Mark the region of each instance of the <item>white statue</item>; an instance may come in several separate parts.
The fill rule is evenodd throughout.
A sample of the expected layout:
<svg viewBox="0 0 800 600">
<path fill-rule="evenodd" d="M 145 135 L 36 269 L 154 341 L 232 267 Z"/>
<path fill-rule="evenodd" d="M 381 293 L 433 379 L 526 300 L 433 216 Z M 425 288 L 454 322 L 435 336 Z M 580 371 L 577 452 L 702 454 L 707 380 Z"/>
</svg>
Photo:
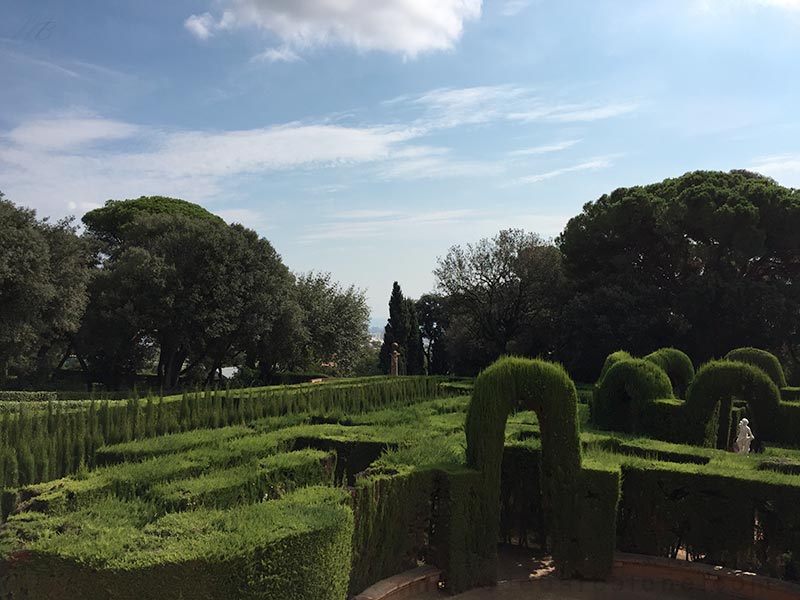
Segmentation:
<svg viewBox="0 0 800 600">
<path fill-rule="evenodd" d="M 748 419 L 744 418 L 739 422 L 736 443 L 736 453 L 747 454 L 750 452 L 750 447 L 752 442 L 755 438 L 750 428 Z"/>
</svg>

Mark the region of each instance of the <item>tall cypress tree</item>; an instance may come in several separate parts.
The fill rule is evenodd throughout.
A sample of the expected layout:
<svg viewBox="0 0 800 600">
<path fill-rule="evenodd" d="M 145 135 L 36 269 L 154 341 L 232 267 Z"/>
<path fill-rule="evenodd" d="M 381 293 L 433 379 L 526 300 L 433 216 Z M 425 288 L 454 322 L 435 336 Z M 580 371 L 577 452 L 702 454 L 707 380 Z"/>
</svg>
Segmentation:
<svg viewBox="0 0 800 600">
<path fill-rule="evenodd" d="M 395 280 L 389 302 L 389 318 L 385 328 L 384 339 L 380 352 L 379 359 L 382 372 L 389 374 L 391 367 L 392 344 L 397 342 L 400 355 L 399 374 L 405 374 L 405 369 L 407 345 L 407 325 L 404 313 L 404 299 L 400 285 Z"/>
<path fill-rule="evenodd" d="M 405 357 L 406 355 L 406 374 L 411 375 L 425 375 L 424 353 L 422 345 L 422 339 L 417 314 L 415 301 L 409 298 L 403 300 L 403 312 L 406 334 Z"/>
</svg>

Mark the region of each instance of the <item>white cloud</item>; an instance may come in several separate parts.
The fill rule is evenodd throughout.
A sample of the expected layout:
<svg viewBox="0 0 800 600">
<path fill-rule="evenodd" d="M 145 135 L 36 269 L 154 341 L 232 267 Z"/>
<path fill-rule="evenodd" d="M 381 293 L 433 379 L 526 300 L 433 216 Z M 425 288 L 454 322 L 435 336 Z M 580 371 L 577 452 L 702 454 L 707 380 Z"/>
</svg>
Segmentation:
<svg viewBox="0 0 800 600">
<path fill-rule="evenodd" d="M 513 16 L 523 11 L 530 4 L 530 0 L 506 0 L 503 5 L 500 11 L 501 15 L 508 17 Z"/>
<path fill-rule="evenodd" d="M 137 132 L 138 127 L 123 122 L 90 116 L 79 116 L 66 115 L 59 117 L 51 117 L 29 121 L 13 129 L 5 137 L 14 144 L 19 146 L 55 150 L 64 150 L 98 142 L 128 138 Z"/>
<path fill-rule="evenodd" d="M 287 47 L 298 50 L 339 43 L 363 51 L 379 50 L 414 58 L 420 53 L 452 49 L 461 36 L 466 22 L 478 19 L 481 13 L 481 0 L 351 0 L 226 0 L 224 12 L 215 20 L 209 13 L 189 16 L 184 25 L 200 39 L 206 39 L 218 31 L 254 26 L 277 37 Z"/>
<path fill-rule="evenodd" d="M 509 154 L 513 156 L 520 156 L 537 155 L 561 151 L 569 148 L 580 142 L 582 140 L 567 140 L 565 141 L 528 148 L 512 151 Z"/>
<path fill-rule="evenodd" d="M 429 127 L 452 127 L 465 124 L 477 124 L 502 119 L 514 121 L 568 123 L 589 122 L 617 117 L 637 110 L 638 104 L 632 101 L 598 103 L 587 103 L 561 102 L 536 93 L 528 88 L 506 85 L 450 89 L 436 89 L 414 98 L 399 98 L 390 102 L 409 102 L 426 107 L 429 113 L 425 119 Z"/>
<path fill-rule="evenodd" d="M 579 164 L 550 171 L 538 174 L 522 177 L 516 180 L 517 183 L 535 183 L 570 173 L 582 171 L 592 171 L 599 170 L 610 167 L 613 163 L 609 157 L 599 157 Z"/>
<path fill-rule="evenodd" d="M 475 211 L 469 209 L 420 212 L 405 215 L 388 211 L 378 211 L 371 215 L 369 210 L 364 212 L 364 218 L 359 219 L 355 216 L 347 222 L 342 222 L 340 215 L 334 215 L 334 221 L 309 228 L 308 232 L 301 236 L 302 241 L 309 242 L 371 238 L 385 238 L 394 236 L 406 238 L 410 235 L 423 236 L 429 235 L 431 231 L 440 231 L 442 226 L 454 227 L 459 226 L 475 217 Z"/>
<path fill-rule="evenodd" d="M 279 62 L 296 62 L 302 60 L 300 56 L 290 48 L 287 46 L 282 46 L 277 48 L 270 48 L 257 55 L 253 59 L 254 61 Z"/>
<path fill-rule="evenodd" d="M 380 170 L 380 176 L 387 179 L 434 179 L 460 177 L 476 177 L 496 175 L 503 171 L 503 167 L 497 163 L 486 161 L 451 159 L 449 150 L 444 148 L 434 148 L 423 146 L 417 146 L 412 148 L 395 152 L 386 166 Z"/>
<path fill-rule="evenodd" d="M 282 169 L 323 167 L 359 164 L 389 159 L 398 144 L 414 137 L 416 132 L 393 127 L 351 127 L 292 123 L 281 126 L 226 132 L 188 131 L 162 131 L 96 117 L 38 119 L 23 123 L 0 138 L 0 176 L 6 193 L 19 203 L 35 206 L 54 216 L 82 208 L 87 203 L 100 203 L 109 198 L 122 198 L 156 194 L 189 198 L 198 202 L 218 195 L 223 178 L 248 173 L 260 173 Z M 99 151 L 95 144 L 99 142 L 115 142 Z"/>
<path fill-rule="evenodd" d="M 783 155 L 777 155 L 761 157 L 755 160 L 753 165 L 747 168 L 748 169 L 771 177 L 783 185 L 800 188 L 800 154 L 785 154 Z"/>
<path fill-rule="evenodd" d="M 192 15 L 185 20 L 184 25 L 187 30 L 198 39 L 205 40 L 209 38 L 213 35 L 216 24 L 214 17 L 209 13 L 207 12 L 200 15 Z"/>
</svg>

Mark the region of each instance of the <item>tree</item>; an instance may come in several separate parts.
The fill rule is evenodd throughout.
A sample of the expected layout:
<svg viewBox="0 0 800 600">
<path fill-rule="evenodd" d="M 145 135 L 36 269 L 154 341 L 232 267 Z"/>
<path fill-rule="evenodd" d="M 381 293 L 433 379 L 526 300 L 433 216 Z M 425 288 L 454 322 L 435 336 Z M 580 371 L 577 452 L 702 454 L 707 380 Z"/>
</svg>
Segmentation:
<svg viewBox="0 0 800 600">
<path fill-rule="evenodd" d="M 93 296 L 88 323 L 122 334 L 111 338 L 112 345 L 95 336 L 88 336 L 94 347 L 88 353 L 94 357 L 113 357 L 104 370 L 114 372 L 113 364 L 127 365 L 128 375 L 138 367 L 136 359 L 144 348 L 152 345 L 158 349 L 157 371 L 159 386 L 173 388 L 182 374 L 198 369 L 203 369 L 209 381 L 224 363 L 257 346 L 268 337 L 283 310 L 284 296 L 291 296 L 293 278 L 270 243 L 240 225 L 229 225 L 203 211 L 189 210 L 185 201 L 173 200 L 165 203 L 165 211 L 126 209 L 125 205 L 107 203 L 106 208 L 87 214 L 91 232 L 104 248 L 99 256 L 104 265 L 93 282 Z M 127 220 L 101 218 L 102 211 L 110 208 L 114 214 L 123 214 Z M 113 226 L 111 230 L 102 229 L 109 221 Z M 132 201 L 136 206 L 147 199 Z"/>
<path fill-rule="evenodd" d="M 406 347 L 407 337 L 406 329 L 407 325 L 403 312 L 404 298 L 399 282 L 394 281 L 389 303 L 389 318 L 385 328 L 383 344 L 379 354 L 379 360 L 382 372 L 389 374 L 391 366 L 391 358 L 394 343 L 398 343 L 398 350 L 401 354 L 398 366 L 400 374 L 405 372 L 405 354 L 401 351 Z"/>
<path fill-rule="evenodd" d="M 406 375 L 425 375 L 425 357 L 422 342 L 422 338 L 418 321 L 415 300 L 406 297 L 403 302 L 403 306 L 402 311 L 406 334 L 405 354 L 406 358 Z"/>
<path fill-rule="evenodd" d="M 363 355 L 369 339 L 368 333 L 369 311 L 364 291 L 351 286 L 344 288 L 337 282 L 333 281 L 330 273 L 309 273 L 297 276 L 297 294 L 302 316 L 302 326 L 305 332 L 302 356 L 306 367 L 316 369 L 325 364 L 339 375 L 349 375 Z"/>
<path fill-rule="evenodd" d="M 442 375 L 449 373 L 449 365 L 446 346 L 446 334 L 449 323 L 449 314 L 445 298 L 436 294 L 423 294 L 416 303 L 416 308 L 423 344 L 423 348 L 428 375 Z"/>
<path fill-rule="evenodd" d="M 434 273 L 438 290 L 447 297 L 451 310 L 448 339 L 451 350 L 458 347 L 451 355 L 459 372 L 475 372 L 503 354 L 550 355 L 553 349 L 555 323 L 564 285 L 559 249 L 536 235 L 516 228 L 502 231 L 491 240 L 486 238 L 465 247 L 453 246 L 444 258 L 440 258 Z"/>
<path fill-rule="evenodd" d="M 681 347 L 696 362 L 702 362 L 738 346 L 751 345 L 774 350 L 799 347 L 792 339 L 800 330 L 800 290 L 797 283 L 800 272 L 800 192 L 777 185 L 773 180 L 741 170 L 727 173 L 698 171 L 652 185 L 618 189 L 584 206 L 581 214 L 570 220 L 558 241 L 573 288 L 563 314 L 561 356 L 574 375 L 590 381 L 609 352 L 622 347 L 635 354 L 644 354 L 663 346 Z"/>
<path fill-rule="evenodd" d="M 6 384 L 10 370 L 19 377 L 30 378 L 41 382 L 49 376 L 69 347 L 69 336 L 76 331 L 86 304 L 86 287 L 88 276 L 88 251 L 77 235 L 70 219 L 62 220 L 54 224 L 37 220 L 34 211 L 15 206 L 0 193 L 0 385 Z"/>
</svg>

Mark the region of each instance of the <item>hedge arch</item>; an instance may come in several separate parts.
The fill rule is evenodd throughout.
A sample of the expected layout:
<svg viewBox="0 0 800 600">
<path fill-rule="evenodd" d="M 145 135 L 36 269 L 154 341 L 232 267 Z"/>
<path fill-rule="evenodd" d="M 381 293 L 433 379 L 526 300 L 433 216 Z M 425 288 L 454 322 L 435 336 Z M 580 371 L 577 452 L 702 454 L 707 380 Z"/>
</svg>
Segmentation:
<svg viewBox="0 0 800 600">
<path fill-rule="evenodd" d="M 775 355 L 767 351 L 751 347 L 742 347 L 730 351 L 724 358 L 728 360 L 746 363 L 753 365 L 765 371 L 772 380 L 779 388 L 788 386 L 781 363 Z"/>
<path fill-rule="evenodd" d="M 651 361 L 631 358 L 615 362 L 609 369 L 596 388 L 591 407 L 591 422 L 599 428 L 632 433 L 639 432 L 640 418 L 648 403 L 655 399 L 673 398 L 673 390 L 669 378 L 664 370 Z"/>
<path fill-rule="evenodd" d="M 543 508 L 547 517 L 551 551 L 557 569 L 561 577 L 602 578 L 610 573 L 613 554 L 616 509 L 619 493 L 619 474 L 593 472 L 589 475 L 582 468 L 576 388 L 562 366 L 544 361 L 509 357 L 499 360 L 482 372 L 476 381 L 466 420 L 467 466 L 480 472 L 481 482 L 470 525 L 479 531 L 481 560 L 478 569 L 483 572 L 474 574 L 474 585 L 496 582 L 497 550 L 502 457 L 505 439 L 504 433 L 508 416 L 515 409 L 534 410 L 538 415 L 541 432 L 541 479 Z M 584 497 L 594 497 L 593 515 L 584 508 L 585 522 L 579 517 Z M 591 494 L 586 492 L 587 485 L 593 488 Z M 603 504 L 601 497 L 611 501 Z"/>
<path fill-rule="evenodd" d="M 767 440 L 776 440 L 780 434 L 780 398 L 779 391 L 773 380 L 761 369 L 751 364 L 728 360 L 708 362 L 699 369 L 688 392 L 686 404 L 688 435 L 691 443 L 711 447 L 727 447 L 729 440 L 721 438 L 732 430 L 731 415 L 732 402 L 735 397 L 747 402 L 753 430 L 757 437 Z"/>
<path fill-rule="evenodd" d="M 679 398 L 685 398 L 689 386 L 695 375 L 695 370 L 691 360 L 687 354 L 675 348 L 667 347 L 659 349 L 644 357 L 644 359 L 654 363 L 665 371 L 670 380 L 674 394 Z"/>
<path fill-rule="evenodd" d="M 626 351 L 622 350 L 618 350 L 608 355 L 605 360 L 598 379 L 597 384 L 599 385 L 610 368 L 615 364 L 623 360 L 632 360 L 634 357 Z"/>
</svg>

